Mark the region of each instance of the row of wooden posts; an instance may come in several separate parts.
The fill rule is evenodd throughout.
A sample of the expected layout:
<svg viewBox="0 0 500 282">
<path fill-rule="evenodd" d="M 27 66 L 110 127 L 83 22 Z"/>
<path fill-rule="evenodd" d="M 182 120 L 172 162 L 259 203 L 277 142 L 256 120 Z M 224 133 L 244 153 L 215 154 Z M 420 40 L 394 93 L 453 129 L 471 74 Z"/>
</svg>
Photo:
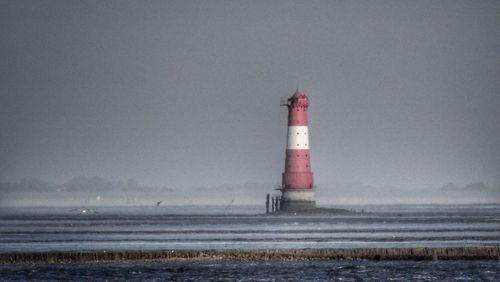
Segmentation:
<svg viewBox="0 0 500 282">
<path fill-rule="evenodd" d="M 266 212 L 267 214 L 276 212 L 280 210 L 281 198 L 281 196 L 275 195 L 277 196 L 272 196 L 269 194 L 267 194 L 266 197 Z"/>
</svg>

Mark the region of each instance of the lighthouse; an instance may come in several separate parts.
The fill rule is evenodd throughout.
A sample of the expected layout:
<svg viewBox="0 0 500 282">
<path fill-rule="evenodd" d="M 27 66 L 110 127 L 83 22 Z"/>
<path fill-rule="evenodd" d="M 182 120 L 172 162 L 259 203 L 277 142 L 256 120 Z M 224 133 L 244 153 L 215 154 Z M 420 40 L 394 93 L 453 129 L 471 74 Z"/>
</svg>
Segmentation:
<svg viewBox="0 0 500 282">
<path fill-rule="evenodd" d="M 311 170 L 309 142 L 308 117 L 308 113 L 309 101 L 308 97 L 297 89 L 293 95 L 282 105 L 288 107 L 288 123 L 285 168 L 282 177 L 281 193 L 282 192 L 280 209 L 284 211 L 291 211 L 309 209 L 315 209 L 315 193 L 313 185 L 313 174 Z"/>
</svg>

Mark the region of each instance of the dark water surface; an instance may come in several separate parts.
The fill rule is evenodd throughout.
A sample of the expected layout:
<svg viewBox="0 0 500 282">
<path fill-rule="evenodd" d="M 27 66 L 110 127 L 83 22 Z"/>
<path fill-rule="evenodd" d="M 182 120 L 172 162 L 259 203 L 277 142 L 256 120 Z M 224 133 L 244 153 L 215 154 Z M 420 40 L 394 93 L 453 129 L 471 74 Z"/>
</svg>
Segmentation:
<svg viewBox="0 0 500 282">
<path fill-rule="evenodd" d="M 44 281 L 55 280 L 78 281 L 222 281 L 352 281 L 366 280 L 387 281 L 500 281 L 500 266 L 498 261 L 383 261 L 379 262 L 369 261 L 315 261 L 311 262 L 168 262 L 142 263 L 120 263 L 69 265 L 28 265 L 0 266 L 0 276 L 3 281 Z"/>
</svg>

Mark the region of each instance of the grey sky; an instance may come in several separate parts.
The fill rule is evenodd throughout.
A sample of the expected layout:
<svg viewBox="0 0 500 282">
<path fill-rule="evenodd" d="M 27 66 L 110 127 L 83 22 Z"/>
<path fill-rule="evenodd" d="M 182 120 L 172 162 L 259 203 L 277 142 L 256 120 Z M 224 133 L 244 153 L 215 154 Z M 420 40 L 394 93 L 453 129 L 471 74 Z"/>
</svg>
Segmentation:
<svg viewBox="0 0 500 282">
<path fill-rule="evenodd" d="M 500 186 L 500 1 L 132 1 L 3 1 L 0 7 L 0 180 L 17 180 L 24 177 L 34 177 L 61 182 L 78 175 L 97 175 L 112 179 L 136 179 L 142 183 L 175 187 L 200 186 L 250 182 L 279 183 L 283 169 L 286 138 L 286 110 L 279 107 L 279 98 L 291 95 L 297 86 L 309 95 L 312 168 L 319 186 L 337 182 L 359 182 L 375 185 L 394 185 L 411 188 L 441 185 L 450 181 L 461 185 L 476 181 Z"/>
</svg>

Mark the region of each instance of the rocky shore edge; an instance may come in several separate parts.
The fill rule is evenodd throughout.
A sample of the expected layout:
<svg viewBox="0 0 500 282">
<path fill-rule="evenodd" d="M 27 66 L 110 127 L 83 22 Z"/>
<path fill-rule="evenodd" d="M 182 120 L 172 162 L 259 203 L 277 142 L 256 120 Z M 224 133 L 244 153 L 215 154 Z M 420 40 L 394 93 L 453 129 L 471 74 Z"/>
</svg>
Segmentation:
<svg viewBox="0 0 500 282">
<path fill-rule="evenodd" d="M 97 263 L 135 261 L 252 261 L 295 261 L 330 260 L 500 260 L 500 246 L 494 247 L 435 248 L 368 248 L 346 249 L 268 249 L 246 250 L 170 250 L 148 251 L 85 251 L 79 252 L 75 251 L 61 252 L 54 251 L 48 252 L 22 252 L 0 253 L 0 264 L 47 264 L 51 263 L 66 264 Z"/>
</svg>

